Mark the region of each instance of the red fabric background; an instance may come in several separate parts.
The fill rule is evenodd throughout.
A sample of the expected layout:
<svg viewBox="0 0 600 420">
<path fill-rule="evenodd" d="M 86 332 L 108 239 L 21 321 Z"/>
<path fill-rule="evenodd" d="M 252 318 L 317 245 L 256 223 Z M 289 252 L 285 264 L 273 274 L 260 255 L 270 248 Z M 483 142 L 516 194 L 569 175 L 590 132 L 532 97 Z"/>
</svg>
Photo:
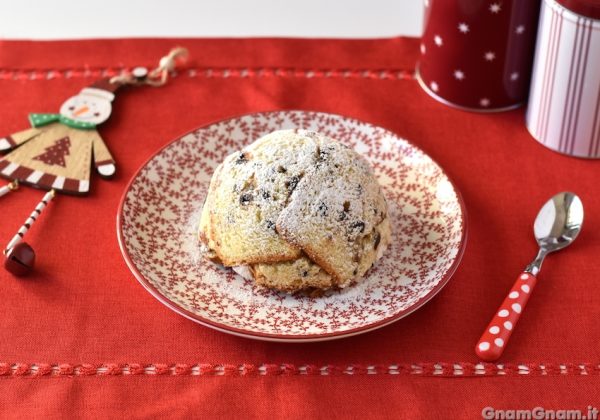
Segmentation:
<svg viewBox="0 0 600 420">
<path fill-rule="evenodd" d="M 0 42 L 0 135 L 27 128 L 27 112 L 55 112 L 63 100 L 94 80 L 80 72 L 142 64 L 150 67 L 175 44 L 189 47 L 196 77 L 185 72 L 163 88 L 131 89 L 118 95 L 112 117 L 100 130 L 118 163 L 118 176 L 109 182 L 94 177 L 89 198 L 59 196 L 26 238 L 36 249 L 39 258 L 37 275 L 19 281 L 0 269 L 0 363 L 98 364 L 117 363 L 313 364 L 338 366 L 478 362 L 472 348 L 516 277 L 537 251 L 531 228 L 539 207 L 555 192 L 572 189 L 581 196 L 587 214 L 582 233 L 573 246 L 548 258 L 534 294 L 501 361 L 507 364 L 591 364 L 590 374 L 518 375 L 452 378 L 402 374 L 311 376 L 298 375 L 238 376 L 42 376 L 0 375 L 0 416 L 24 418 L 62 412 L 77 416 L 230 415 L 307 417 L 329 415 L 399 417 L 479 416 L 484 405 L 499 408 L 586 408 L 588 404 L 600 405 L 600 322 L 600 295 L 596 290 L 600 266 L 600 225 L 599 162 L 563 157 L 537 144 L 525 130 L 523 110 L 490 115 L 466 113 L 449 108 L 430 99 L 412 79 L 378 76 L 381 69 L 386 76 L 413 69 L 417 55 L 417 40 L 399 38 L 367 41 L 300 40 L 130 40 L 67 42 Z M 468 243 L 464 259 L 452 280 L 431 302 L 411 316 L 378 331 L 339 341 L 298 345 L 267 343 L 232 337 L 195 324 L 164 308 L 137 283 L 122 259 L 117 242 L 115 224 L 116 211 L 126 183 L 142 163 L 168 141 L 203 124 L 240 114 L 274 109 L 308 109 L 343 114 L 391 129 L 425 150 L 445 168 L 463 194 L 468 213 Z M 41 197 L 41 192 L 26 188 L 0 199 L 1 216 L 0 237 L 7 242 Z M 335 69 L 331 77 L 306 77 L 302 70 Z M 31 74 L 56 70 L 55 77 L 30 80 Z M 263 75 L 238 76 L 241 69 L 264 69 Z M 230 76 L 224 78 L 220 69 L 230 69 Z M 214 69 L 213 77 L 206 77 L 205 69 Z M 351 70 L 348 78 L 336 71 Z"/>
</svg>

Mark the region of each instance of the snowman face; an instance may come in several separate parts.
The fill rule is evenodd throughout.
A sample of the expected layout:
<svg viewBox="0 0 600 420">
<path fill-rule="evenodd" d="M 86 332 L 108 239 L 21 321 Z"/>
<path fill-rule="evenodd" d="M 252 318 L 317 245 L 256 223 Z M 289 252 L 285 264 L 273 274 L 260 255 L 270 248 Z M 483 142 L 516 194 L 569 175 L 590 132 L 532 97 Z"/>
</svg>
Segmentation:
<svg viewBox="0 0 600 420">
<path fill-rule="evenodd" d="M 111 102 L 104 98 L 92 95 L 80 94 L 70 98 L 61 105 L 60 114 L 76 121 L 87 122 L 95 124 L 99 124 L 105 121 L 109 118 L 111 111 Z"/>
</svg>

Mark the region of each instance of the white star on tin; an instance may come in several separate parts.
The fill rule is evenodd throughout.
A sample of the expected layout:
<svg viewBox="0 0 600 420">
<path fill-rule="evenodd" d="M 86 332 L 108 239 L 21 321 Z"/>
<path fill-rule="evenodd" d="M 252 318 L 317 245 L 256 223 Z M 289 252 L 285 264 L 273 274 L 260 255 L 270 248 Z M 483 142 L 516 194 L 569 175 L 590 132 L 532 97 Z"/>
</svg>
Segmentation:
<svg viewBox="0 0 600 420">
<path fill-rule="evenodd" d="M 434 81 L 433 80 L 430 84 L 431 89 L 435 92 L 437 92 L 439 88 L 438 84 Z"/>
<path fill-rule="evenodd" d="M 501 9 L 501 5 L 498 3 L 492 3 L 489 8 L 490 12 L 495 14 L 499 13 Z"/>
<path fill-rule="evenodd" d="M 496 57 L 494 52 L 493 51 L 489 51 L 484 54 L 485 61 L 493 61 L 495 58 Z"/>
<path fill-rule="evenodd" d="M 487 98 L 481 98 L 479 102 L 480 106 L 484 107 L 488 107 L 490 104 L 490 100 Z"/>
<path fill-rule="evenodd" d="M 470 28 L 469 27 L 466 23 L 462 22 L 458 24 L 458 29 L 461 33 L 465 34 L 469 32 Z"/>
<path fill-rule="evenodd" d="M 437 35 L 435 35 L 434 38 L 434 43 L 439 47 L 441 47 L 443 44 L 443 40 L 441 36 Z"/>
<path fill-rule="evenodd" d="M 456 79 L 459 80 L 463 80 L 465 77 L 465 75 L 463 71 L 459 70 L 455 70 L 453 74 Z"/>
<path fill-rule="evenodd" d="M 425 44 L 421 44 L 420 47 L 421 54 L 425 54 L 426 52 L 426 48 Z"/>
<path fill-rule="evenodd" d="M 523 25 L 518 25 L 515 30 L 515 33 L 519 35 L 523 33 L 524 33 L 525 30 L 525 26 Z"/>
<path fill-rule="evenodd" d="M 515 81 L 518 80 L 519 76 L 519 73 L 517 72 L 512 72 L 510 75 L 510 79 L 511 81 Z"/>
</svg>

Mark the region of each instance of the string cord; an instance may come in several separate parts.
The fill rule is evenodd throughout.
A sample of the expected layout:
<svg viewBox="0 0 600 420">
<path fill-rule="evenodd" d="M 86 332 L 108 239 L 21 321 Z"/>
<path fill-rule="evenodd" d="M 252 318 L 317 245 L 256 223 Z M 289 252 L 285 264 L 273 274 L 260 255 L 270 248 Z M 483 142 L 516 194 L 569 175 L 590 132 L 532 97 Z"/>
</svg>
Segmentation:
<svg viewBox="0 0 600 420">
<path fill-rule="evenodd" d="M 125 72 L 110 79 L 110 83 L 114 83 L 139 86 L 142 85 L 149 85 L 154 87 L 158 87 L 166 84 L 169 78 L 170 74 L 174 71 L 178 64 L 187 61 L 189 54 L 187 49 L 183 47 L 175 47 L 165 56 L 160 59 L 157 67 L 149 71 L 143 67 L 137 67 L 130 71 Z"/>
</svg>

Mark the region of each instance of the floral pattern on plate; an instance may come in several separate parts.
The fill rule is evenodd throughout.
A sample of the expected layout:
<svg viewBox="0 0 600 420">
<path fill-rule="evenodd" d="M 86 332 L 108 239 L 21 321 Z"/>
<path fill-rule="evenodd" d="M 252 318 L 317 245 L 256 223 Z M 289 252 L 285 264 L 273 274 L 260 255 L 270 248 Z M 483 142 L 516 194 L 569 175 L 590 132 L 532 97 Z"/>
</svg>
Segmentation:
<svg viewBox="0 0 600 420">
<path fill-rule="evenodd" d="M 133 178 L 124 194 L 119 211 L 117 224 L 120 246 L 128 265 L 141 284 L 165 305 L 192 320 L 222 331 L 253 338 L 277 341 L 316 341 L 344 337 L 379 328 L 407 315 L 424 304 L 444 286 L 459 263 L 466 240 L 464 207 L 460 195 L 442 169 L 421 150 L 389 131 L 357 120 L 326 113 L 299 111 L 274 111 L 236 117 L 200 128 L 170 143 L 149 160 Z M 270 132 L 290 127 L 318 131 L 352 147 L 369 160 L 388 200 L 393 235 L 392 243 L 384 255 L 358 284 L 339 291 L 331 291 L 320 297 L 280 293 L 259 286 L 201 257 L 197 236 L 199 216 L 213 171 L 226 156 Z"/>
</svg>

